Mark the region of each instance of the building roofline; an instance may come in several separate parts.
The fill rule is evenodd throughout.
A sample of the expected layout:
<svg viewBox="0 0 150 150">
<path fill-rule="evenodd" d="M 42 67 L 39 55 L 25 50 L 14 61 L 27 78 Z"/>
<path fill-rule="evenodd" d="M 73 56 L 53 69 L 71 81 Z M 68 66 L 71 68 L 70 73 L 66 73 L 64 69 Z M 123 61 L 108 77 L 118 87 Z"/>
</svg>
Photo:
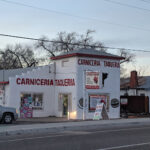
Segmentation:
<svg viewBox="0 0 150 150">
<path fill-rule="evenodd" d="M 51 57 L 51 60 L 57 60 L 66 58 L 75 57 L 86 57 L 99 58 L 103 58 L 117 60 L 121 60 L 125 58 L 123 57 L 121 57 L 117 56 L 119 57 L 113 56 L 108 56 L 102 55 L 88 54 L 74 53 L 70 54 L 67 54 L 56 56 Z"/>
</svg>

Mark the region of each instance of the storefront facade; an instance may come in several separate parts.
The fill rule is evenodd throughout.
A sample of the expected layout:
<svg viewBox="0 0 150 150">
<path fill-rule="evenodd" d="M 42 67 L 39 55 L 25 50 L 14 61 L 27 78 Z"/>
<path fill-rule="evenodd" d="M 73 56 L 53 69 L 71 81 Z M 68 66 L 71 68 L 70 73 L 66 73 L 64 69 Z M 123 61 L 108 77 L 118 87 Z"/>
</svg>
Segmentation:
<svg viewBox="0 0 150 150">
<path fill-rule="evenodd" d="M 51 58 L 52 64 L 34 69 L 25 73 L 18 75 L 9 78 L 9 83 L 5 87 L 5 105 L 15 107 L 20 111 L 20 117 L 39 117 L 54 116 L 61 117 L 65 116 L 69 119 L 92 119 L 94 114 L 96 105 L 99 100 L 104 103 L 109 116 L 109 118 L 120 118 L 120 66 L 120 61 L 122 58 L 117 56 L 106 53 L 101 53 L 97 51 L 93 50 L 80 50 L 78 51 L 74 51 L 69 53 L 65 53 L 61 55 Z M 117 105 L 112 104 L 114 99 L 119 102 Z"/>
</svg>

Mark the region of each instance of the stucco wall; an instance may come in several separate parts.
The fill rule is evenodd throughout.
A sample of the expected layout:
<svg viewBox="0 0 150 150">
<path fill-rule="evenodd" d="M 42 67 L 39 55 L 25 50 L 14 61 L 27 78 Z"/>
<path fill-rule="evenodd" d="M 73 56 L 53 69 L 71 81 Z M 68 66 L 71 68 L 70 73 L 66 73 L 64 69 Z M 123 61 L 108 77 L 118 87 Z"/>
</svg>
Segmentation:
<svg viewBox="0 0 150 150">
<path fill-rule="evenodd" d="M 55 106 L 55 115 L 59 117 L 62 117 L 62 111 L 59 111 L 58 106 L 59 108 L 58 103 L 60 99 L 59 98 L 59 94 L 71 94 L 71 100 L 72 104 L 70 114 L 75 111 L 76 111 L 77 103 L 76 105 L 77 95 L 77 83 L 78 85 L 76 78 L 77 74 L 76 69 L 77 68 L 76 65 L 76 58 L 68 58 L 66 59 L 58 60 L 53 63 L 56 63 L 56 74 L 55 78 L 58 79 L 74 79 L 75 83 L 75 85 L 73 86 L 55 86 L 55 102 L 54 100 Z M 74 116 L 70 116 L 70 118 L 74 118 Z M 64 62 L 66 62 L 66 66 L 65 64 L 63 65 Z"/>
<path fill-rule="evenodd" d="M 33 117 L 41 117 L 53 115 L 52 116 L 54 115 L 53 99 L 54 95 L 54 86 L 36 85 L 21 85 L 23 84 L 18 85 L 16 82 L 16 79 L 19 78 L 25 78 L 38 79 L 36 78 L 43 79 L 54 79 L 54 75 L 53 71 L 54 69 L 53 65 L 49 65 L 51 66 L 45 66 L 41 68 L 41 66 L 39 69 L 35 69 L 32 71 L 30 71 L 25 74 L 20 75 L 9 79 L 9 84 L 8 101 L 8 106 L 16 107 L 19 111 L 20 109 L 20 94 L 23 93 L 43 93 L 43 109 L 39 110 L 33 110 Z M 51 72 L 50 74 L 50 70 L 51 68 Z"/>
<path fill-rule="evenodd" d="M 120 68 L 112 67 L 108 67 L 104 66 L 104 61 L 115 62 L 120 62 L 116 60 L 100 59 L 95 59 L 94 57 L 94 60 L 100 60 L 101 64 L 100 66 L 79 65 L 77 64 L 77 72 L 78 72 L 77 77 L 77 102 L 80 98 L 84 97 L 83 95 L 85 94 L 86 104 L 87 104 L 86 111 L 86 119 L 93 118 L 94 114 L 93 112 L 89 112 L 88 108 L 89 102 L 89 95 L 91 94 L 108 95 L 109 97 L 109 110 L 108 114 L 110 118 L 119 118 L 120 116 L 120 106 L 116 108 L 112 108 L 111 105 L 111 99 L 116 98 L 120 101 Z M 100 73 L 100 89 L 86 89 L 84 88 L 84 86 L 83 84 L 85 76 L 83 74 L 84 71 L 99 71 Z M 104 88 L 102 85 L 102 73 L 108 73 L 108 76 L 106 80 L 105 81 Z M 83 115 L 83 110 L 78 107 L 77 110 L 77 117 L 81 119 Z M 76 63 L 77 63 L 79 58 L 76 58 Z M 89 58 L 85 58 L 83 59 L 90 60 Z M 83 88 L 86 91 L 84 92 Z"/>
</svg>

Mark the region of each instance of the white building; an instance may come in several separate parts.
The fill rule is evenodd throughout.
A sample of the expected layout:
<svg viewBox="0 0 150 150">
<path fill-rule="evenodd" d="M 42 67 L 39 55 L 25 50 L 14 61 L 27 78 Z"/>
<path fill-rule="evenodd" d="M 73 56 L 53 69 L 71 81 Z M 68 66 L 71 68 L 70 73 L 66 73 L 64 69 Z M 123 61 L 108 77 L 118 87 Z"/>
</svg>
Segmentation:
<svg viewBox="0 0 150 150">
<path fill-rule="evenodd" d="M 65 115 L 69 118 L 74 119 L 92 119 L 93 117 L 97 101 L 102 101 L 105 103 L 108 114 L 110 118 L 120 118 L 120 104 L 119 106 L 120 98 L 120 60 L 124 58 L 114 55 L 103 52 L 101 52 L 91 49 L 80 49 L 82 50 L 71 51 L 73 52 L 64 53 L 58 56 L 51 58 L 52 64 L 46 66 L 33 68 L 8 70 L 4 72 L 1 71 L 1 90 L 4 84 L 5 86 L 5 94 L 1 100 L 1 104 L 8 106 L 16 107 L 20 112 L 20 117 L 39 117 L 54 116 L 61 117 Z M 26 109 L 27 104 L 29 109 L 27 111 Z M 2 78 L 2 74 L 3 74 L 5 78 L 6 79 Z M 118 100 L 118 103 L 115 102 Z M 26 113 L 26 116 L 23 115 Z M 114 99 L 116 100 L 114 103 Z"/>
</svg>

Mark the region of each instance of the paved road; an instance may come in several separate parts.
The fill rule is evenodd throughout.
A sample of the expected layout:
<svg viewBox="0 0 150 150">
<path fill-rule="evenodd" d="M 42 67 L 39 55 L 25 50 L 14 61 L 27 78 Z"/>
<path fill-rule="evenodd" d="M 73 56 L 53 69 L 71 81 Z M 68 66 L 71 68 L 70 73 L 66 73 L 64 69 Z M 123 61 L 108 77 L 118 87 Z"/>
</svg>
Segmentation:
<svg viewBox="0 0 150 150">
<path fill-rule="evenodd" d="M 0 137 L 0 150 L 150 150 L 150 124 L 132 124 L 124 126 L 124 125 L 102 126 L 96 129 L 92 130 L 86 130 L 86 126 L 84 131 L 67 131 L 59 133 L 52 134 L 46 133 L 48 134 L 25 135 L 11 136 Z"/>
</svg>

